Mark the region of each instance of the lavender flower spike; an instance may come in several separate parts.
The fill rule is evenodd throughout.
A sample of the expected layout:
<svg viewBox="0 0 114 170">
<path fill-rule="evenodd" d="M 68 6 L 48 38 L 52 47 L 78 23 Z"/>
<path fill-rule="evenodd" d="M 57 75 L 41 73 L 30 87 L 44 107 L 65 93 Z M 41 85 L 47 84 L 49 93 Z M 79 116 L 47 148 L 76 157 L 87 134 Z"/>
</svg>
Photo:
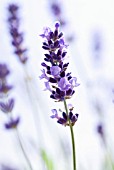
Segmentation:
<svg viewBox="0 0 114 170">
<path fill-rule="evenodd" d="M 60 24 L 57 22 L 56 24 L 55 22 L 55 27 L 54 31 L 49 28 L 50 27 L 45 27 L 43 34 L 40 35 L 44 40 L 42 48 L 47 52 L 44 55 L 44 62 L 40 63 L 43 68 L 42 73 L 40 77 L 40 79 L 42 79 L 47 80 L 44 82 L 46 89 L 44 90 L 49 90 L 50 94 L 50 98 L 54 99 L 56 101 L 63 101 L 72 97 L 75 92 L 74 88 L 79 86 L 79 83 L 77 83 L 77 78 L 71 76 L 71 72 L 67 72 L 67 70 L 69 63 L 66 63 L 65 60 L 67 53 L 66 48 L 67 50 L 68 44 L 67 46 L 63 37 L 63 33 L 59 31 Z M 66 113 L 63 114 L 63 118 L 57 116 L 57 112 L 56 114 L 51 116 L 51 118 L 57 118 L 59 124 L 69 125 L 68 120 L 69 119 L 70 119 L 72 126 L 77 120 L 78 116 L 77 114 L 73 115 L 69 110 L 69 115 L 66 120 L 65 117 L 65 115 Z"/>
<path fill-rule="evenodd" d="M 40 64 L 43 66 L 42 74 L 43 73 L 40 77 L 40 79 L 44 79 L 46 80 L 45 84 L 48 85 L 48 88 L 47 88 L 51 93 L 50 97 L 55 100 L 58 101 L 63 101 L 64 99 L 71 98 L 75 91 L 74 92 L 74 87 L 80 86 L 79 85 L 79 83 L 77 83 L 77 78 L 71 76 L 71 73 L 66 72 L 68 67 L 69 63 L 65 63 L 65 57 L 67 53 L 66 48 L 69 46 L 65 44 L 65 41 L 63 37 L 63 33 L 59 31 L 60 24 L 56 22 L 55 26 L 55 30 L 53 31 L 48 27 L 47 26 L 44 30 L 44 33 L 40 35 L 44 40 L 42 48 L 47 51 L 46 52 L 44 59 L 44 62 Z M 53 83 L 55 84 L 53 89 Z M 50 90 L 51 88 L 52 86 L 52 90 Z M 47 82 L 48 80 L 48 84 Z"/>
<path fill-rule="evenodd" d="M 8 117 L 8 122 L 4 124 L 6 129 L 9 129 L 16 128 L 20 121 L 20 118 L 18 117 L 14 119 L 11 115 L 11 113 L 14 107 L 14 99 L 12 98 L 9 99 L 8 96 L 9 89 L 10 91 L 12 88 L 12 86 L 7 84 L 7 76 L 8 76 L 10 72 L 8 68 L 7 69 L 7 65 L 3 64 L 0 64 L 0 97 L 2 100 L 3 96 L 5 99 L 8 99 L 4 101 L 3 99 L 3 102 L 1 99 L 0 103 L 0 110 L 5 113 Z M 14 10 L 15 11 L 16 9 L 16 7 L 15 9 L 13 5 L 13 9 L 11 8 L 10 10 Z"/>
<path fill-rule="evenodd" d="M 15 50 L 14 52 L 18 57 L 21 63 L 24 64 L 26 63 L 28 58 L 26 53 L 27 49 L 23 47 L 23 43 L 24 37 L 23 39 L 23 34 L 24 33 L 20 32 L 19 24 L 20 20 L 18 16 L 18 12 L 19 8 L 16 4 L 10 4 L 8 7 L 9 14 L 8 21 L 9 26 L 9 30 L 12 40 L 12 45 L 14 46 Z"/>
</svg>

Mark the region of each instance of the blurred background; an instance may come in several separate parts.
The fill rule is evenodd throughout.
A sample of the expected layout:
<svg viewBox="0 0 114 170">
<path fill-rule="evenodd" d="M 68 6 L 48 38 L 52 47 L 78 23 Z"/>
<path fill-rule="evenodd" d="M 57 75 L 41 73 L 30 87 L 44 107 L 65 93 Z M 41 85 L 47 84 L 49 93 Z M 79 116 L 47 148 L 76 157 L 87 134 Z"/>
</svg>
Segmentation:
<svg viewBox="0 0 114 170">
<path fill-rule="evenodd" d="M 51 109 L 57 108 L 64 109 L 63 104 L 52 100 L 48 91 L 44 91 L 44 83 L 38 78 L 41 74 L 41 62 L 43 62 L 44 55 L 44 51 L 42 48 L 42 39 L 39 35 L 43 33 L 43 28 L 47 26 L 54 30 L 54 25 L 56 21 L 60 21 L 61 25 L 60 29 L 64 34 L 66 44 L 69 44 L 68 51 L 69 69 L 72 73 L 73 76 L 76 76 L 80 85 L 76 90 L 75 95 L 67 102 L 73 104 L 74 108 L 74 112 L 79 114 L 79 118 L 74 127 L 78 170 L 114 170 L 114 115 L 114 39 L 114 0 L 72 0 L 68 1 L 60 0 L 31 0 L 0 0 L 0 64 L 6 64 L 11 73 L 8 76 L 8 83 L 13 86 L 9 96 L 15 98 L 15 106 L 13 110 L 13 116 L 20 116 L 20 122 L 18 126 L 18 130 L 23 142 L 27 154 L 34 170 L 67 170 L 71 169 L 72 163 L 72 151 L 69 127 L 65 127 L 58 124 L 50 118 L 51 114 Z M 18 141 L 13 130 L 6 130 L 4 124 L 7 120 L 7 116 L 0 111 L 0 170 L 20 170 L 27 169 L 27 165 L 22 153 L 18 145 Z M 26 64 L 21 63 L 14 52 L 14 48 L 11 43 L 12 39 L 9 28 L 9 21 L 8 23 L 9 13 L 8 8 L 9 4 L 15 4 L 19 7 L 18 11 L 19 25 L 19 31 L 23 33 L 24 40 L 23 43 L 23 47 L 27 49 L 26 54 L 28 59 Z"/>
</svg>

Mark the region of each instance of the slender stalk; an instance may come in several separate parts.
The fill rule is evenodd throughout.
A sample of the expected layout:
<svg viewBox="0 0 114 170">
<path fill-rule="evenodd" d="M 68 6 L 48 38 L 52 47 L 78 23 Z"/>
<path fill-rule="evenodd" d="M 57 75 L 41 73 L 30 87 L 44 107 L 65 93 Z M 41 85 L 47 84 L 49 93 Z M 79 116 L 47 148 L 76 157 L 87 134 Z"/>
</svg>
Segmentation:
<svg viewBox="0 0 114 170">
<path fill-rule="evenodd" d="M 111 154 L 110 153 L 109 148 L 106 146 L 105 150 L 106 148 L 106 156 L 109 166 L 111 169 L 112 170 L 114 170 L 114 165 Z"/>
<path fill-rule="evenodd" d="M 73 126 L 72 126 L 69 118 L 68 117 L 70 129 L 71 134 L 72 146 L 72 150 L 73 164 L 73 170 L 76 170 L 76 155 L 75 146 L 75 142 L 73 130 Z M 68 112 L 67 104 L 65 98 L 64 100 L 64 104 L 67 116 L 69 115 Z"/>
<path fill-rule="evenodd" d="M 109 153 L 107 153 L 107 158 L 109 163 L 109 167 L 111 167 L 111 170 L 114 170 L 114 165 L 111 157 Z"/>
<path fill-rule="evenodd" d="M 31 163 L 29 160 L 29 159 L 26 153 L 22 143 L 21 138 L 18 132 L 18 130 L 19 129 L 15 128 L 16 135 L 19 142 L 20 147 L 22 151 L 26 161 L 30 170 L 33 170 Z"/>
</svg>

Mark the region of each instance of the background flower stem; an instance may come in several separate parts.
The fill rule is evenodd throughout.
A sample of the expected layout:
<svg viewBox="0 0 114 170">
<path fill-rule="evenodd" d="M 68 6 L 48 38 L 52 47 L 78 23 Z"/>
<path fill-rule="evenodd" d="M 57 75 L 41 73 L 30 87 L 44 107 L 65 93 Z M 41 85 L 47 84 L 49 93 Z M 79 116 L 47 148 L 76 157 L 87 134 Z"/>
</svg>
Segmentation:
<svg viewBox="0 0 114 170">
<path fill-rule="evenodd" d="M 29 160 L 28 156 L 27 155 L 23 146 L 22 141 L 17 128 L 15 128 L 16 135 L 19 142 L 20 147 L 22 151 L 26 161 L 30 170 L 33 170 L 31 163 Z"/>
<path fill-rule="evenodd" d="M 76 155 L 75 142 L 74 136 L 73 127 L 70 121 L 70 120 L 69 118 L 69 123 L 71 135 L 72 145 L 72 150 L 73 164 L 73 170 L 76 170 Z M 64 98 L 64 104 L 67 116 L 68 115 L 69 115 L 66 101 Z"/>
</svg>

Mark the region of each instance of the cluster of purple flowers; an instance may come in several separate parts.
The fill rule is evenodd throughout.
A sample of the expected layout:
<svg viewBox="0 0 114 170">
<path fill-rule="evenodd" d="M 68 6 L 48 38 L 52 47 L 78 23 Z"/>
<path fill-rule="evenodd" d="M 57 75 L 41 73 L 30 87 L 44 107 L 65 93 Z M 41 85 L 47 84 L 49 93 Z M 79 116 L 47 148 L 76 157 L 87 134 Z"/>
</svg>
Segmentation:
<svg viewBox="0 0 114 170">
<path fill-rule="evenodd" d="M 14 100 L 13 98 L 9 99 L 8 98 L 9 91 L 12 89 L 12 86 L 7 84 L 7 77 L 9 74 L 10 73 L 6 65 L 4 64 L 0 64 L 0 110 L 6 114 L 8 115 L 8 121 L 9 122 L 5 123 L 5 128 L 7 129 L 11 129 L 17 127 L 18 124 L 20 119 L 18 118 L 20 117 L 14 118 L 12 117 L 11 113 L 13 109 L 14 105 Z"/>
<path fill-rule="evenodd" d="M 73 111 L 73 107 L 70 103 L 69 106 L 69 114 L 68 115 L 64 112 L 62 112 L 62 117 L 59 116 L 57 110 L 56 109 L 52 109 L 53 116 L 52 114 L 51 118 L 56 118 L 57 119 L 57 123 L 59 123 L 65 126 L 69 126 L 69 119 L 72 126 L 73 126 L 78 119 L 78 116 L 80 115 L 76 114 L 74 115 L 72 111 Z"/>
<path fill-rule="evenodd" d="M 49 28 L 48 27 L 44 28 L 44 33 L 40 35 L 41 37 L 45 39 L 42 48 L 46 51 L 44 61 L 46 61 L 41 64 L 44 67 L 42 71 L 42 76 L 41 74 L 40 79 L 46 79 L 45 86 L 46 87 L 45 90 L 49 90 L 51 93 L 50 98 L 51 98 L 57 101 L 63 101 L 67 99 L 70 99 L 75 92 L 74 89 L 74 87 L 80 86 L 79 85 L 77 82 L 77 78 L 71 76 L 71 72 L 66 72 L 69 64 L 64 62 L 67 53 L 66 48 L 69 46 L 65 44 L 65 43 L 62 32 L 59 32 L 59 28 L 60 24 L 56 22 L 55 26 L 55 30 L 53 31 Z M 52 112 L 56 113 L 51 117 L 54 118 L 54 117 L 58 119 L 58 123 L 65 124 L 65 125 L 68 124 L 68 119 L 70 119 L 72 124 L 76 121 L 78 116 L 77 115 L 76 113 L 75 117 L 75 121 L 74 120 L 74 116 L 70 111 L 68 116 L 67 114 L 63 112 L 63 118 L 59 118 L 57 115 L 56 111 L 55 110 Z M 65 121 L 62 120 L 64 119 Z"/>
<path fill-rule="evenodd" d="M 17 5 L 13 4 L 12 4 L 8 6 L 9 16 L 8 20 L 9 26 L 10 34 L 12 38 L 12 44 L 15 48 L 15 53 L 18 57 L 21 63 L 24 63 L 22 64 L 26 63 L 26 62 L 28 58 L 26 53 L 27 49 L 23 47 L 23 33 L 19 31 L 19 24 L 18 11 L 19 7 Z"/>
</svg>

